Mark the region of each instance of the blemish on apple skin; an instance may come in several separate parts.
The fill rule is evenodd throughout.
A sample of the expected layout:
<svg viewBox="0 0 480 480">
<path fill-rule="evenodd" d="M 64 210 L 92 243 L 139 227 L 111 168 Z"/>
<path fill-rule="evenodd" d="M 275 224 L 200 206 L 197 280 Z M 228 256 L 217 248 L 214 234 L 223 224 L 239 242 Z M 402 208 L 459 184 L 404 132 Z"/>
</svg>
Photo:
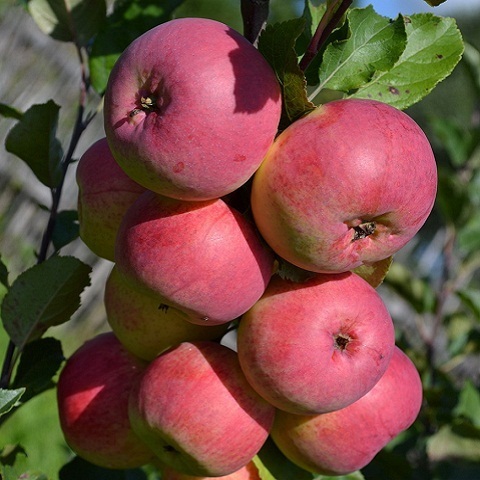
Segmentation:
<svg viewBox="0 0 480 480">
<path fill-rule="evenodd" d="M 235 162 L 242 162 L 246 160 L 246 156 L 244 155 L 236 154 L 233 160 Z"/>
<path fill-rule="evenodd" d="M 173 172 L 175 173 L 179 173 L 183 171 L 185 167 L 185 166 L 184 162 L 178 162 L 173 168 Z"/>
</svg>

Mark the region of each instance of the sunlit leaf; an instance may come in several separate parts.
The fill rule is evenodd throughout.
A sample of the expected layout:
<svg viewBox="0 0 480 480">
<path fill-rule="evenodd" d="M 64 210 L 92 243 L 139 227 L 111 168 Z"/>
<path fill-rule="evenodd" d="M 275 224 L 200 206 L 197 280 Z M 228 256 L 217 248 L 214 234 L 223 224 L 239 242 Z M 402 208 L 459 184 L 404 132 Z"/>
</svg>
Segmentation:
<svg viewBox="0 0 480 480">
<path fill-rule="evenodd" d="M 376 14 L 372 6 L 361 9 L 353 9 L 348 13 L 347 18 L 349 29 L 349 35 L 347 39 L 331 43 L 324 52 L 319 74 L 320 83 L 318 90 L 325 88 L 347 92 L 357 89 L 369 82 L 375 73 L 389 71 L 404 51 L 406 43 L 405 25 L 402 16 L 392 22 L 387 18 Z"/>
<path fill-rule="evenodd" d="M 28 0 L 28 9 L 36 23 L 42 31 L 56 40 L 70 42 L 74 42 L 80 46 L 86 46 L 98 31 L 104 20 L 106 15 L 106 4 L 105 0 Z"/>
<path fill-rule="evenodd" d="M 381 285 L 387 275 L 393 260 L 393 257 L 389 257 L 379 261 L 372 264 L 366 265 L 362 265 L 353 270 L 353 272 L 360 276 L 369 283 L 372 287 L 376 288 Z"/>
<path fill-rule="evenodd" d="M 0 416 L 10 411 L 21 398 L 25 392 L 26 388 L 19 388 L 17 389 L 0 389 Z"/>
<path fill-rule="evenodd" d="M 351 96 L 358 98 L 366 98 L 375 99 L 392 105 L 400 109 L 404 109 L 416 103 L 426 96 L 436 85 L 451 73 L 460 60 L 464 48 L 461 34 L 453 18 L 439 17 L 426 12 L 404 17 L 407 36 L 406 48 L 392 69 L 375 74 L 370 81 Z"/>
</svg>

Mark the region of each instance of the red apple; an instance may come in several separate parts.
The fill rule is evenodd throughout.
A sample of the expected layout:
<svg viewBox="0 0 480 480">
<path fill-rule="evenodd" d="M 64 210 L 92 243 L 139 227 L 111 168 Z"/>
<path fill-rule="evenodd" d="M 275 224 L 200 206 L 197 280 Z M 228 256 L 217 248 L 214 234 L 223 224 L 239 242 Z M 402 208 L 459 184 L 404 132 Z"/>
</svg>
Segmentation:
<svg viewBox="0 0 480 480">
<path fill-rule="evenodd" d="M 129 412 L 132 426 L 137 433 L 154 452 L 163 464 L 185 474 L 196 476 L 217 476 L 228 475 L 240 469 L 252 460 L 267 439 L 274 417 L 275 409 L 255 392 L 245 378 L 239 365 L 236 352 L 218 343 L 206 342 L 186 342 L 165 352 L 152 361 L 131 394 Z"/>
<path fill-rule="evenodd" d="M 108 322 L 113 331 L 125 348 L 137 356 L 151 362 L 160 352 L 185 341 L 219 339 L 226 333 L 229 323 L 213 326 L 192 324 L 188 319 L 188 315 L 177 309 L 161 303 L 155 295 L 151 295 L 132 286 L 119 274 L 116 266 L 114 266 L 105 284 L 104 301 Z"/>
<path fill-rule="evenodd" d="M 184 18 L 173 20 L 155 27 L 138 38 L 124 51 L 111 72 L 105 94 L 104 113 L 106 136 L 116 159 L 128 175 L 147 188 L 167 196 L 189 200 L 206 200 L 226 195 L 247 181 L 258 167 L 276 135 L 281 111 L 281 97 L 279 84 L 273 71 L 259 51 L 240 34 L 223 23 L 204 18 Z"/>
<path fill-rule="evenodd" d="M 347 407 L 333 412 L 312 416 L 301 416 L 279 411 L 271 433 L 273 440 L 286 457 L 303 469 L 324 475 L 345 475 L 365 467 L 387 443 L 412 425 L 419 413 L 422 402 L 422 386 L 420 377 L 413 363 L 400 349 L 396 347 L 387 371 L 373 388 L 366 395 Z"/>
<path fill-rule="evenodd" d="M 191 322 L 207 325 L 226 323 L 240 316 L 261 297 L 271 277 L 274 266 L 273 254 L 265 245 L 250 222 L 220 199 L 202 202 L 186 202 L 169 198 L 149 191 L 140 196 L 127 212 L 121 225 L 117 238 L 115 258 L 118 271 L 133 284 L 158 296 L 160 302 L 170 305 L 188 313 Z"/>
<path fill-rule="evenodd" d="M 154 456 L 152 452 L 134 432 L 130 425 L 128 414 L 128 401 L 132 385 L 144 371 L 146 363 L 127 352 L 112 333 L 108 332 L 99 335 L 83 344 L 67 361 L 60 375 L 57 388 L 58 408 L 61 427 L 67 443 L 79 456 L 96 465 L 107 468 L 120 469 L 136 468 L 149 462 Z"/>
<path fill-rule="evenodd" d="M 80 237 L 90 250 L 100 257 L 113 261 L 115 241 L 118 228 L 127 209 L 145 189 L 128 177 L 114 159 L 108 146 L 106 138 L 102 138 L 91 145 L 81 157 L 78 163 L 76 173 L 76 179 L 78 187 L 78 210 Z"/>
<path fill-rule="evenodd" d="M 437 169 L 432 149 L 423 131 L 409 116 L 391 106 L 373 100 L 345 99 L 325 104 L 292 124 L 280 134 L 254 177 L 251 201 L 255 221 L 262 235 L 277 254 L 293 264 L 310 271 L 332 273 L 349 271 L 363 264 L 370 264 L 390 256 L 399 250 L 413 237 L 425 222 L 434 204 L 437 184 Z"/>
<path fill-rule="evenodd" d="M 370 390 L 385 372 L 394 348 L 394 328 L 390 315 L 379 294 L 364 280 L 355 274 L 349 272 L 341 274 L 320 274 L 302 283 L 295 283 L 275 276 L 263 296 L 240 320 L 237 343 L 239 359 L 243 370 L 251 385 L 267 400 L 278 408 L 296 414 L 313 414 L 326 412 L 342 408 L 357 400 Z"/>
<path fill-rule="evenodd" d="M 217 477 L 202 477 L 187 475 L 170 468 L 162 469 L 162 480 L 262 480 L 259 472 L 253 461 L 250 461 L 247 465 L 232 473 L 225 476 Z"/>
</svg>

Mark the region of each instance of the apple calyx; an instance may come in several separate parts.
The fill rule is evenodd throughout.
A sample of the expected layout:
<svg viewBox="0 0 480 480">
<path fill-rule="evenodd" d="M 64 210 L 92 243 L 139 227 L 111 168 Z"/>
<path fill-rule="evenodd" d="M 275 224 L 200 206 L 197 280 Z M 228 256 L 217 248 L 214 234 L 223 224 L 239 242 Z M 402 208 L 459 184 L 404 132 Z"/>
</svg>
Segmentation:
<svg viewBox="0 0 480 480">
<path fill-rule="evenodd" d="M 365 222 L 353 227 L 354 233 L 353 237 L 352 242 L 355 241 L 366 238 L 374 233 L 376 229 L 376 222 L 374 221 L 368 221 L 370 222 Z"/>
<path fill-rule="evenodd" d="M 335 335 L 334 336 L 334 347 L 336 350 L 345 351 L 353 339 L 350 335 L 343 333 L 339 333 Z"/>
</svg>

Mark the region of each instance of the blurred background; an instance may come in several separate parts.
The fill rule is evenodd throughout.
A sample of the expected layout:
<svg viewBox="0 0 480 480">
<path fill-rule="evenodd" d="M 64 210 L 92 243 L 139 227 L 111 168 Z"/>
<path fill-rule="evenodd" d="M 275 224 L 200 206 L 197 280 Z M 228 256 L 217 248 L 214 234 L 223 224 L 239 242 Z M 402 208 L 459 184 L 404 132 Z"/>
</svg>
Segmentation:
<svg viewBox="0 0 480 480">
<path fill-rule="evenodd" d="M 415 361 L 422 374 L 431 397 L 417 428 L 418 435 L 425 439 L 440 431 L 442 426 L 453 423 L 463 385 L 468 381 L 477 393 L 480 383 L 480 295 L 479 287 L 480 207 L 480 60 L 476 56 L 480 47 L 480 0 L 450 0 L 438 7 L 430 7 L 421 0 L 380 0 L 373 2 L 361 0 L 357 6 L 373 5 L 379 14 L 394 18 L 400 13 L 426 12 L 455 18 L 466 42 L 474 48 L 468 50 L 469 62 L 462 61 L 450 77 L 438 85 L 430 95 L 407 111 L 426 132 L 434 148 L 441 172 L 439 198 L 430 219 L 415 240 L 395 257 L 394 266 L 380 290 L 394 318 L 398 332 L 398 341 Z M 0 0 L 0 102 L 24 111 L 33 104 L 43 103 L 52 97 L 60 106 L 59 138 L 67 142 L 75 120 L 79 81 L 79 69 L 76 51 L 71 44 L 56 41 L 41 33 L 20 2 L 15 0 Z M 44 208 L 50 205 L 50 191 L 36 181 L 29 168 L 2 148 L 0 152 L 0 255 L 10 272 L 10 281 L 34 263 L 48 215 Z M 56 414 L 54 394 L 53 389 L 33 399 L 5 424 L 0 435 L 0 449 L 7 444 L 22 444 L 29 454 L 24 463 L 30 468 L 34 466 L 55 480 L 59 468 L 72 456 L 60 432 Z M 61 339 L 67 357 L 85 340 L 107 329 L 102 298 L 104 282 L 112 264 L 91 254 L 79 239 L 61 251 L 79 258 L 93 267 L 92 286 L 84 292 L 81 308 L 68 324 L 50 329 L 47 334 Z M 411 471 L 403 477 L 393 476 L 387 478 L 425 478 L 479 479 L 480 444 L 455 444 L 455 438 L 447 437 L 453 448 L 435 444 L 428 457 L 415 458 L 428 447 L 416 445 L 409 463 L 432 472 L 431 477 L 417 476 Z M 201 16 L 220 20 L 241 31 L 239 0 L 187 0 L 177 12 L 178 16 Z M 272 0 L 270 22 L 280 21 L 302 15 L 303 0 Z M 97 139 L 104 136 L 101 114 L 97 116 L 82 137 L 75 154 L 76 159 Z M 75 164 L 68 174 L 61 205 L 62 210 L 76 209 Z M 2 146 L 13 121 L 0 116 L 0 138 Z M 0 359 L 4 356 L 8 338 L 0 328 Z M 381 478 L 381 459 L 365 478 Z M 463 448 L 479 449 L 465 459 L 458 450 Z M 426 463 L 433 461 L 445 466 L 442 473 Z M 477 418 L 480 427 L 480 410 Z"/>
</svg>

